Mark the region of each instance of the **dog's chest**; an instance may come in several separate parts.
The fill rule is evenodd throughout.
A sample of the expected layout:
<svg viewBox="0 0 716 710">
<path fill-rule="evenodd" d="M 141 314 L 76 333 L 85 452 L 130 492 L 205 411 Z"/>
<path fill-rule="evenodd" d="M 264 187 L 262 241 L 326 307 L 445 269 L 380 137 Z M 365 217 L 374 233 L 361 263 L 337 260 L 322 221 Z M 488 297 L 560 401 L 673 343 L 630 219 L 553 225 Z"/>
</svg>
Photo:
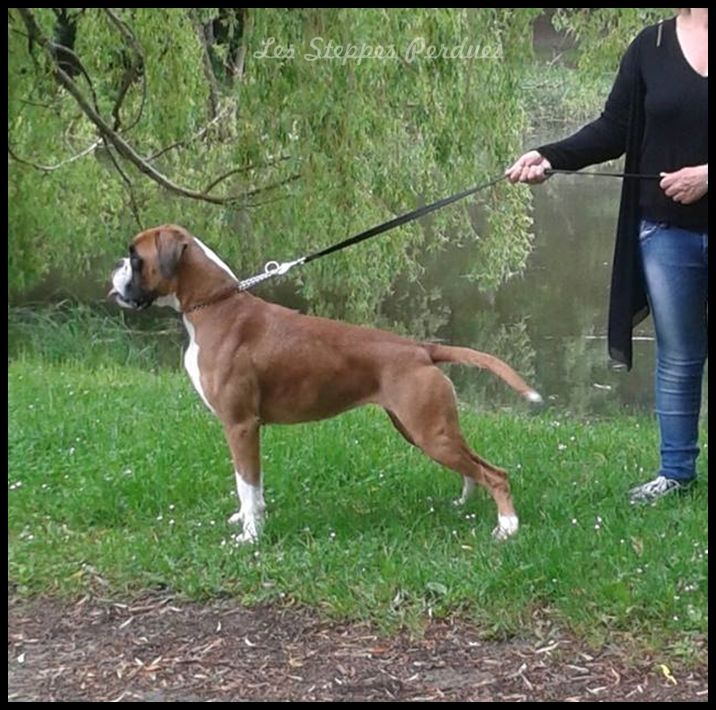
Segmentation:
<svg viewBox="0 0 716 710">
<path fill-rule="evenodd" d="M 201 373 L 199 367 L 199 347 L 196 340 L 194 326 L 184 317 L 184 323 L 189 335 L 190 341 L 184 356 L 184 366 L 195 388 L 206 405 L 214 414 L 216 412 L 206 397 L 201 381 Z"/>
</svg>

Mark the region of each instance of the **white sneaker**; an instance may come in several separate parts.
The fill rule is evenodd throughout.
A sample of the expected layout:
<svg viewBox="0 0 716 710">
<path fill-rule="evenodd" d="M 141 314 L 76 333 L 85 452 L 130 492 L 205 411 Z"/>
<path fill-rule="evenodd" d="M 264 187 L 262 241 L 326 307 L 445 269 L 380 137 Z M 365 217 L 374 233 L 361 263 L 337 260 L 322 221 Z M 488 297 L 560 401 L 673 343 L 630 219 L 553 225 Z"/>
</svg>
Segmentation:
<svg viewBox="0 0 716 710">
<path fill-rule="evenodd" d="M 687 490 L 692 486 L 693 481 L 682 482 L 675 479 L 666 478 L 665 476 L 659 475 L 654 479 L 630 490 L 630 503 L 650 503 L 672 492 L 682 492 Z"/>
</svg>

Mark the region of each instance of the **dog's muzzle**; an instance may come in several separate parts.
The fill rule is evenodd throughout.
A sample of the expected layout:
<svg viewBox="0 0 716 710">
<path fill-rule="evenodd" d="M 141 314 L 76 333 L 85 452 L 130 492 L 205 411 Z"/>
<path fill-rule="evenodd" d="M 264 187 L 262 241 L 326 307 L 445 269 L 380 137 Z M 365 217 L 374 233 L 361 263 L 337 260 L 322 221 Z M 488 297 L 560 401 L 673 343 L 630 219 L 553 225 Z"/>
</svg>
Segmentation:
<svg viewBox="0 0 716 710">
<path fill-rule="evenodd" d="M 112 274 L 111 281 L 112 285 L 106 297 L 113 300 L 121 307 L 134 310 L 144 310 L 152 304 L 156 297 L 154 293 L 146 291 L 138 287 L 135 282 L 136 280 L 130 262 L 129 258 L 123 258 L 118 264 Z"/>
</svg>

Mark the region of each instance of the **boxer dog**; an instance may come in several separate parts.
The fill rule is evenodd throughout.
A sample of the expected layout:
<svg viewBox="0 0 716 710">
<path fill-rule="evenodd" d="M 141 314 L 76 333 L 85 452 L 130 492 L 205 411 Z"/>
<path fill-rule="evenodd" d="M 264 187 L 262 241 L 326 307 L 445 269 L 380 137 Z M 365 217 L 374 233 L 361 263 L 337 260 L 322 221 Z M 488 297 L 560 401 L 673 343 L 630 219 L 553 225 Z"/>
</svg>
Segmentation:
<svg viewBox="0 0 716 710">
<path fill-rule="evenodd" d="M 221 420 L 233 460 L 239 509 L 228 521 L 242 526 L 238 542 L 254 542 L 261 532 L 265 509 L 260 461 L 260 427 L 266 424 L 290 424 L 332 417 L 362 404 L 381 405 L 402 436 L 437 462 L 462 475 L 462 495 L 456 503 L 464 504 L 476 483 L 487 489 L 497 505 L 498 520 L 492 536 L 504 540 L 519 529 L 506 473 L 475 454 L 466 443 L 459 428 L 454 386 L 436 365 L 443 363 L 460 363 L 488 369 L 532 403 L 542 399 L 515 371 L 496 357 L 467 348 L 415 341 L 388 332 L 305 315 L 266 301 L 238 288 L 238 279 L 213 251 L 179 225 L 164 225 L 138 233 L 129 247 L 129 256 L 121 260 L 111 276 L 112 287 L 108 295 L 122 307 L 139 310 L 153 304 L 172 307 L 181 314 L 190 339 L 183 361 L 193 384 L 206 406 Z"/>
</svg>

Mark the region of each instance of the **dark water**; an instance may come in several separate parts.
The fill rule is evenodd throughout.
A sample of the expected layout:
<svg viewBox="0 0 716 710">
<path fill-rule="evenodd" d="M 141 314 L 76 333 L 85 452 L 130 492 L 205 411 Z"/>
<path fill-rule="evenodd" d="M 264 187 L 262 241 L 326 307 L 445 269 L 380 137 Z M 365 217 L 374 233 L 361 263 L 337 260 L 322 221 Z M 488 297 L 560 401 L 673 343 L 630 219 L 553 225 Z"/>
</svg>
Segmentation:
<svg viewBox="0 0 716 710">
<path fill-rule="evenodd" d="M 460 278 L 460 267 L 471 255 L 461 250 L 442 257 L 432 266 L 450 307 L 450 318 L 439 333 L 447 340 L 490 351 L 505 358 L 533 382 L 555 409 L 582 415 L 607 415 L 622 412 L 654 411 L 653 385 L 655 348 L 651 318 L 646 319 L 635 331 L 633 369 L 629 372 L 609 365 L 606 340 L 608 300 L 614 237 L 619 204 L 620 180 L 612 178 L 556 175 L 541 186 L 518 188 L 534 190 L 534 243 L 526 272 L 501 288 L 491 299 L 480 294 L 477 287 Z M 455 371 L 452 376 L 462 397 L 469 399 L 473 374 Z M 707 414 L 707 373 L 704 381 L 703 414 Z M 478 404 L 485 398 L 477 394 Z"/>
<path fill-rule="evenodd" d="M 645 321 L 636 332 L 633 369 L 630 373 L 610 367 L 606 344 L 608 296 L 620 186 L 618 179 L 556 175 L 542 186 L 514 188 L 534 190 L 534 248 L 525 273 L 507 283 L 491 298 L 486 298 L 477 287 L 460 278 L 460 265 L 470 254 L 455 252 L 441 266 L 446 294 L 451 303 L 451 318 L 440 334 L 447 339 L 494 352 L 507 360 L 530 379 L 554 407 L 578 414 L 609 414 L 621 411 L 644 411 L 653 408 L 653 379 L 654 345 L 651 320 Z M 471 377 L 465 373 L 454 373 L 461 394 Z M 485 332 L 480 332 L 480 321 L 486 322 Z"/>
</svg>

